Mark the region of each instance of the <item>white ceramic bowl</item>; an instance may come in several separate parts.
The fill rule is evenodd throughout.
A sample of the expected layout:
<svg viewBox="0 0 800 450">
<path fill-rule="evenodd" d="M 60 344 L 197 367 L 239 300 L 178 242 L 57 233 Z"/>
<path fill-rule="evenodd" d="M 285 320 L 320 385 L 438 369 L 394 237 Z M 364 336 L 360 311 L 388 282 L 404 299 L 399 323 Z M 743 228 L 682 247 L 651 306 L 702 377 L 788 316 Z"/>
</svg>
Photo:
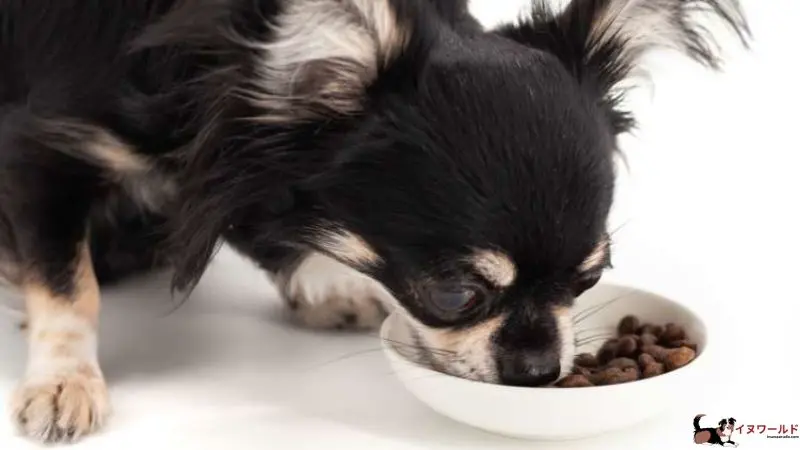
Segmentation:
<svg viewBox="0 0 800 450">
<path fill-rule="evenodd" d="M 406 322 L 399 313 L 392 314 L 382 326 L 381 334 L 384 350 L 397 376 L 411 393 L 434 410 L 459 422 L 491 432 L 518 438 L 549 440 L 577 439 L 623 429 L 650 419 L 690 398 L 694 387 L 700 383 L 708 355 L 706 327 L 698 315 L 682 305 L 650 292 L 614 284 L 599 284 L 579 298 L 575 310 L 576 318 L 590 311 L 596 311 L 576 324 L 576 331 L 585 330 L 591 333 L 602 330 L 612 332 L 621 318 L 628 314 L 635 314 L 645 321 L 660 323 L 673 322 L 684 326 L 689 337 L 698 344 L 698 357 L 687 366 L 657 377 L 618 385 L 578 388 L 535 388 L 504 386 L 467 380 L 434 371 L 409 359 L 403 350 L 391 341 L 410 343 Z M 596 350 L 602 342 L 578 348 L 578 352 Z"/>
</svg>

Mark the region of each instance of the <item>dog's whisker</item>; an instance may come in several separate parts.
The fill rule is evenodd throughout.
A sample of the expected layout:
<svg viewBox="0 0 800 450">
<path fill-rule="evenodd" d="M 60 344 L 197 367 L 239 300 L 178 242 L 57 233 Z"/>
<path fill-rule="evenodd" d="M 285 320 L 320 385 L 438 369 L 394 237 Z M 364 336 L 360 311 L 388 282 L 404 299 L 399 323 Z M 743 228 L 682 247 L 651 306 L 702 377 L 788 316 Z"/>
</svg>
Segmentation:
<svg viewBox="0 0 800 450">
<path fill-rule="evenodd" d="M 605 341 L 601 339 L 596 340 L 588 341 L 577 343 L 576 342 L 575 348 L 577 349 L 581 349 L 585 347 L 595 343 Z"/>
<path fill-rule="evenodd" d="M 573 340 L 576 342 L 583 342 L 589 340 L 604 339 L 608 339 L 614 337 L 614 334 L 608 334 L 604 333 L 602 334 L 596 334 L 588 336 L 580 337 Z"/>
<path fill-rule="evenodd" d="M 631 290 L 626 293 L 616 297 L 602 304 L 591 307 L 581 311 L 577 313 L 573 316 L 573 324 L 577 325 L 588 318 L 598 313 L 614 303 L 634 293 L 635 291 Z"/>
<path fill-rule="evenodd" d="M 451 355 L 455 355 L 456 352 L 450 350 L 442 349 L 420 345 L 384 338 L 385 341 L 397 345 L 418 350 L 424 350 L 430 353 L 443 356 Z"/>
<path fill-rule="evenodd" d="M 584 345 L 595 342 L 599 341 L 603 341 L 608 339 L 613 336 L 609 335 L 601 335 L 597 336 L 594 336 L 581 339 L 578 339 L 574 341 L 576 345 L 577 346 Z"/>
<path fill-rule="evenodd" d="M 578 330 L 575 331 L 575 336 L 579 336 L 586 333 L 593 332 L 597 332 L 599 331 L 613 334 L 613 332 L 606 326 L 598 326 L 596 327 L 586 328 Z"/>
</svg>

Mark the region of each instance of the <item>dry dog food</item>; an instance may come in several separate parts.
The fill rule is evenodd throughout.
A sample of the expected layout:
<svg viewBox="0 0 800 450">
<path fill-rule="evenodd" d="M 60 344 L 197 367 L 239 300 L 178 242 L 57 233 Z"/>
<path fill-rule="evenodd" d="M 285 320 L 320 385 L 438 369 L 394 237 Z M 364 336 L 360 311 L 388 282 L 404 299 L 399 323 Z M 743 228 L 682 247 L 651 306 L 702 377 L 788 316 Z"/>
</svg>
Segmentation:
<svg viewBox="0 0 800 450">
<path fill-rule="evenodd" d="M 687 365 L 696 357 L 697 345 L 688 338 L 683 328 L 673 323 L 662 325 L 643 323 L 636 316 L 630 315 L 623 318 L 618 324 L 615 336 L 604 343 L 595 354 L 587 353 L 578 354 L 575 358 L 573 373 L 559 380 L 557 387 L 588 387 L 624 383 L 657 376 Z"/>
</svg>

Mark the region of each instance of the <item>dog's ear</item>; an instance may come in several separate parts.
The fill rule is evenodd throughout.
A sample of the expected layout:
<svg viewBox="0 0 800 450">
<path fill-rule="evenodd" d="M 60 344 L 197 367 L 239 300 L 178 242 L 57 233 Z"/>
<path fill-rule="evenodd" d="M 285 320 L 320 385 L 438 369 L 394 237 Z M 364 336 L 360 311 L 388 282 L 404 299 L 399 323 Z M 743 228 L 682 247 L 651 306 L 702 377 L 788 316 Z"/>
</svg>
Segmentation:
<svg viewBox="0 0 800 450">
<path fill-rule="evenodd" d="M 286 0 L 282 2 L 242 0 L 185 0 L 158 22 L 145 30 L 134 43 L 134 50 L 163 46 L 180 46 L 217 59 L 228 58 L 239 76 L 237 85 L 229 87 L 229 93 L 245 99 L 260 112 L 256 118 L 263 122 L 279 123 L 356 113 L 360 110 L 365 90 L 392 61 L 403 52 L 409 42 L 412 27 L 408 9 L 396 6 L 402 3 L 391 0 Z"/>
<path fill-rule="evenodd" d="M 726 419 L 722 419 L 719 423 L 719 428 L 721 429 L 725 429 L 723 428 L 727 425 L 727 421 Z"/>
<path fill-rule="evenodd" d="M 642 58 L 652 50 L 660 48 L 676 49 L 704 65 L 716 69 L 720 68 L 719 46 L 706 25 L 702 23 L 702 13 L 707 13 L 706 18 L 715 19 L 734 32 L 737 38 L 747 47 L 750 34 L 744 15 L 737 0 L 573 0 L 559 13 L 548 7 L 549 0 L 533 0 L 529 16 L 514 24 L 501 27 L 496 32 L 520 43 L 552 53 L 602 102 L 609 112 L 612 123 L 617 133 L 628 131 L 636 124 L 631 114 L 623 110 L 621 103 L 634 75 L 641 72 Z"/>
</svg>

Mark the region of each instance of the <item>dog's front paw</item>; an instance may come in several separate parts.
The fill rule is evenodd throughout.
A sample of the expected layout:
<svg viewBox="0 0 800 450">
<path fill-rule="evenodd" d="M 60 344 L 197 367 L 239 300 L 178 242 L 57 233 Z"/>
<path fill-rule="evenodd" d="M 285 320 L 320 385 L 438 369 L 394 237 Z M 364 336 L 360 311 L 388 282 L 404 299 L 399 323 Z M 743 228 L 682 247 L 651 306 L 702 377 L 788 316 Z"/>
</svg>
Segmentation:
<svg viewBox="0 0 800 450">
<path fill-rule="evenodd" d="M 57 375 L 25 380 L 12 397 L 12 419 L 21 433 L 39 441 L 51 443 L 71 442 L 96 430 L 102 425 L 110 411 L 108 395 L 105 383 L 98 371 L 89 367 Z"/>
<path fill-rule="evenodd" d="M 373 329 L 379 327 L 387 315 L 385 305 L 389 303 L 390 294 L 376 281 L 332 259 L 320 254 L 311 254 L 285 279 L 281 289 L 290 311 L 291 318 L 300 325 L 313 328 L 334 329 Z"/>
</svg>

